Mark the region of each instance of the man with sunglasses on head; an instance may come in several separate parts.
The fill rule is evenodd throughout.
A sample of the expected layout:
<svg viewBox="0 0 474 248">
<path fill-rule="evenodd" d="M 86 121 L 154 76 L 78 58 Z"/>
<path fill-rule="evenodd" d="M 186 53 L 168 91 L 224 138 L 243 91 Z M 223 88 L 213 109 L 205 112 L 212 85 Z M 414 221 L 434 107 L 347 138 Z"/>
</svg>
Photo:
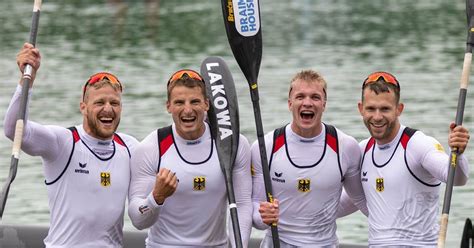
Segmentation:
<svg viewBox="0 0 474 248">
<path fill-rule="evenodd" d="M 278 223 L 280 243 L 281 248 L 306 247 L 338 247 L 338 240 L 336 233 L 336 214 L 341 193 L 343 186 L 362 210 L 366 206 L 360 178 L 359 165 L 361 154 L 356 140 L 333 126 L 322 122 L 322 116 L 326 106 L 327 96 L 327 88 L 325 79 L 317 72 L 310 70 L 305 70 L 296 74 L 290 83 L 288 99 L 288 107 L 292 115 L 291 123 L 268 133 L 265 137 L 273 195 L 275 199 L 273 203 L 266 202 L 260 154 L 257 141 L 252 146 L 252 164 L 254 168 L 252 199 L 254 203 L 253 220 L 255 227 L 259 229 L 268 229 L 272 223 Z M 271 233 L 268 231 L 260 247 L 273 247 Z"/>
<path fill-rule="evenodd" d="M 122 92 L 122 85 L 114 75 L 107 73 L 98 73 L 90 77 L 83 89 L 80 108 L 83 118 L 83 124 L 68 128 L 52 125 L 44 125 L 28 120 L 25 124 L 22 146 L 22 150 L 31 156 L 41 156 L 44 166 L 44 172 L 48 195 L 50 211 L 50 227 L 48 235 L 44 241 L 46 247 L 114 247 L 123 247 L 122 237 L 123 219 L 125 204 L 130 178 L 130 149 L 139 144 L 136 139 L 128 135 L 115 133 L 120 121 L 122 106 L 121 98 Z M 6 114 L 4 122 L 5 135 L 13 140 L 16 119 L 19 109 L 22 87 L 18 85 Z M 30 44 L 26 43 L 17 56 L 17 63 L 22 73 L 27 63 L 33 67 L 33 82 L 35 72 L 39 69 L 41 58 L 39 51 Z"/>
<path fill-rule="evenodd" d="M 228 238 L 226 230 L 227 196 L 224 178 L 217 155 L 215 142 L 211 137 L 209 125 L 205 121 L 206 113 L 210 107 L 203 79 L 197 72 L 190 70 L 180 70 L 172 75 L 167 84 L 167 110 L 172 116 L 173 124 L 152 132 L 139 144 L 132 157 L 132 175 L 130 189 L 129 215 L 133 225 L 139 229 L 149 228 L 146 247 L 228 247 L 228 239 L 233 243 L 234 238 L 231 233 Z M 250 162 L 250 147 L 246 138 L 240 134 L 238 151 L 233 169 L 233 180 L 241 234 L 245 248 L 250 236 L 252 217 Z"/>
<path fill-rule="evenodd" d="M 361 180 L 365 194 L 369 211 L 369 247 L 436 247 L 439 229 L 438 222 L 438 214 L 439 194 L 441 182 L 446 182 L 448 177 L 449 157 L 444 150 L 441 144 L 434 138 L 426 135 L 422 132 L 403 125 L 399 122 L 399 116 L 403 113 L 404 105 L 400 101 L 400 85 L 398 81 L 392 74 L 385 72 L 374 72 L 367 77 L 362 86 L 362 98 L 358 105 L 360 113 L 371 137 L 361 142 L 360 147 L 363 153 L 361 168 Z M 455 174 L 454 185 L 463 185 L 467 183 L 469 172 L 469 164 L 464 154 L 469 138 L 468 130 L 464 127 L 450 123 L 449 128 L 449 136 L 448 143 L 451 148 L 457 148 L 459 152 L 459 165 Z M 349 200 L 344 196 L 342 200 L 346 206 L 346 214 L 350 213 L 347 203 Z"/>
</svg>

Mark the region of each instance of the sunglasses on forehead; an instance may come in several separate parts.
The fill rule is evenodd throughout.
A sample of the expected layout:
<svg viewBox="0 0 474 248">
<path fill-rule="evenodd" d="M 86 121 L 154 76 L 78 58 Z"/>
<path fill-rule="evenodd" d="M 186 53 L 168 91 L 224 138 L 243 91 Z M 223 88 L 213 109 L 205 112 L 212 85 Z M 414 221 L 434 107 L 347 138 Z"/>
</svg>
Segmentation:
<svg viewBox="0 0 474 248">
<path fill-rule="evenodd" d="M 400 88 L 399 82 L 398 81 L 392 74 L 385 72 L 375 72 L 373 73 L 372 73 L 365 79 L 363 83 L 363 87 L 368 84 L 374 83 L 378 81 L 378 80 L 382 78 L 386 83 L 389 83 L 394 85 L 398 88 Z"/>
<path fill-rule="evenodd" d="M 107 79 L 110 83 L 115 84 L 116 84 L 119 86 L 121 93 L 123 89 L 122 86 L 122 85 L 116 76 L 110 73 L 104 72 L 98 72 L 100 73 L 93 74 L 87 81 L 84 86 L 83 91 L 83 98 L 84 98 L 87 88 L 87 87 L 105 79 Z"/>
<path fill-rule="evenodd" d="M 204 81 L 200 74 L 195 71 L 188 69 L 184 69 L 176 72 L 172 75 L 168 81 L 167 85 L 168 87 L 170 83 L 183 78 L 185 75 L 189 78 L 191 78 L 199 81 L 204 82 Z"/>
</svg>

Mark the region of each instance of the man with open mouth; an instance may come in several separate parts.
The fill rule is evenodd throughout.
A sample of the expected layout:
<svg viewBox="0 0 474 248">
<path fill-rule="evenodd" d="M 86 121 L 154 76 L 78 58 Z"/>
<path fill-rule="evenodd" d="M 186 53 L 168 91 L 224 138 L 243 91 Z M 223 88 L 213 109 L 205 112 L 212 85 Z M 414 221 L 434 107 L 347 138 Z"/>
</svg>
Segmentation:
<svg viewBox="0 0 474 248">
<path fill-rule="evenodd" d="M 265 135 L 266 150 L 269 155 L 269 169 L 275 200 L 272 204 L 265 201 L 265 195 L 261 161 L 257 142 L 251 146 L 252 158 L 252 163 L 254 167 L 252 200 L 254 205 L 253 222 L 258 229 L 267 229 L 271 223 L 278 223 L 278 228 L 281 247 L 337 247 L 338 241 L 336 234 L 336 214 L 341 193 L 343 186 L 357 205 L 366 212 L 364 195 L 360 181 L 360 174 L 359 165 L 361 154 L 356 140 L 333 126 L 322 122 L 322 116 L 326 106 L 327 96 L 326 82 L 322 76 L 313 70 L 305 70 L 296 74 L 290 83 L 288 102 L 288 107 L 292 115 L 292 122 Z M 261 247 L 273 247 L 271 234 L 269 230 L 262 242 Z"/>
<path fill-rule="evenodd" d="M 123 247 L 123 236 L 122 232 L 124 211 L 130 178 L 130 150 L 138 144 L 137 140 L 130 135 L 116 133 L 120 120 L 122 108 L 122 85 L 116 76 L 106 72 L 93 74 L 83 87 L 80 109 L 83 119 L 82 125 L 66 128 L 54 125 L 43 125 L 33 121 L 26 121 L 22 143 L 22 150 L 28 154 L 42 157 L 51 215 L 49 232 L 44 241 L 46 247 Z M 17 63 L 22 73 L 27 63 L 33 67 L 32 81 L 34 81 L 34 75 L 40 66 L 41 58 L 39 50 L 26 42 L 17 57 Z M 13 139 L 15 131 L 15 123 L 19 108 L 22 89 L 19 84 L 14 94 L 4 120 L 4 129 L 6 137 Z"/>
<path fill-rule="evenodd" d="M 228 238 L 226 229 L 227 195 L 224 178 L 219 162 L 215 141 L 211 136 L 209 125 L 205 121 L 206 112 L 210 109 L 203 77 L 193 70 L 180 70 L 173 74 L 168 81 L 167 87 L 168 97 L 166 107 L 173 120 L 172 125 L 153 131 L 142 141 L 132 156 L 132 174 L 130 190 L 129 216 L 134 226 L 139 229 L 149 228 L 146 246 L 163 248 L 180 247 L 228 247 Z M 250 146 L 244 135 L 240 135 L 239 144 L 233 171 L 234 188 L 242 240 L 245 247 L 248 243 L 252 224 L 252 216 L 250 162 Z"/>
</svg>

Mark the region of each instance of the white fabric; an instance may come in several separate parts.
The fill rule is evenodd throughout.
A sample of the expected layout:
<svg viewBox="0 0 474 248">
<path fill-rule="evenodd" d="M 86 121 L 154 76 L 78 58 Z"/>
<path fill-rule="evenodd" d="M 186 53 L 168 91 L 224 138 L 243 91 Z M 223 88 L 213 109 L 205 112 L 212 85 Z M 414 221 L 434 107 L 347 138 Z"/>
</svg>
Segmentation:
<svg viewBox="0 0 474 248">
<path fill-rule="evenodd" d="M 122 146 L 111 140 L 105 141 L 100 141 L 86 134 L 81 125 L 77 127 L 82 140 L 76 143 L 71 161 L 67 169 L 57 182 L 47 187 L 51 219 L 50 229 L 45 241 L 46 247 L 121 247 L 122 241 L 123 214 L 130 176 L 129 155 L 126 147 Z M 45 126 L 29 120 L 25 127 L 22 148 L 27 154 L 42 157 L 46 182 L 50 182 L 58 178 L 66 166 L 73 147 L 73 139 L 72 132 L 65 128 L 51 125 Z M 4 120 L 5 132 L 6 136 L 12 139 L 14 134 L 16 114 L 19 108 L 21 87 L 17 87 Z M 131 150 L 138 142 L 133 137 L 123 134 L 119 134 Z M 101 186 L 101 172 L 110 172 L 111 186 Z M 83 145 L 86 144 L 95 154 Z"/>
<path fill-rule="evenodd" d="M 280 239 L 289 245 L 304 246 L 312 245 L 317 246 L 330 246 L 338 244 L 335 219 L 341 192 L 343 186 L 351 185 L 349 192 L 361 208 L 366 210 L 363 192 L 360 182 L 359 170 L 360 152 L 357 141 L 353 138 L 337 130 L 339 145 L 341 168 L 344 179 L 341 183 L 341 174 L 339 169 L 337 155 L 326 143 L 326 133 L 324 125 L 320 134 L 310 139 L 300 137 L 291 130 L 291 124 L 285 127 L 286 139 L 286 146 L 281 147 L 271 158 L 271 150 L 273 146 L 273 132 L 268 133 L 265 138 L 267 153 L 270 164 L 270 175 L 272 183 L 274 197 L 280 201 L 280 213 L 278 226 Z M 252 198 L 254 206 L 253 220 L 256 228 L 263 229 L 269 227 L 262 223 L 258 209 L 259 203 L 266 200 L 260 156 L 258 145 L 256 141 L 252 146 L 252 163 L 254 167 L 253 186 L 253 194 Z M 310 192 L 305 192 L 298 191 L 299 179 L 310 179 Z M 322 157 L 325 149 L 325 154 L 320 163 L 314 166 Z M 272 235 L 268 229 L 267 236 Z"/>
<path fill-rule="evenodd" d="M 412 136 L 407 145 L 406 152 L 406 160 L 412 173 L 408 170 L 404 155 L 405 151 L 399 141 L 405 127 L 402 126 L 394 140 L 382 146 L 376 144 L 365 153 L 361 173 L 361 178 L 367 200 L 367 204 L 369 211 L 369 245 L 375 247 L 381 245 L 408 245 L 428 247 L 436 247 L 438 232 L 438 219 L 439 185 L 440 181 L 446 182 L 449 156 L 442 150 L 439 142 L 419 131 Z M 460 161 L 454 185 L 462 185 L 467 181 L 468 169 L 468 164 L 465 156 L 460 156 Z M 383 178 L 383 190 L 377 190 L 376 178 Z M 368 139 L 360 143 L 360 147 L 364 152 Z M 374 165 L 374 161 L 378 166 Z"/>
<path fill-rule="evenodd" d="M 140 144 L 133 156 L 132 163 L 132 179 L 130 189 L 130 196 L 129 215 L 134 226 L 139 229 L 150 228 L 146 242 L 148 247 L 170 247 L 183 246 L 204 247 L 208 246 L 219 247 L 226 247 L 228 238 L 233 241 L 233 237 L 227 237 L 226 229 L 227 198 L 224 177 L 219 165 L 215 144 L 213 146 L 211 155 L 211 139 L 209 129 L 206 123 L 206 132 L 197 140 L 184 140 L 177 134 L 173 124 L 173 131 L 174 143 L 161 158 L 160 168 L 167 168 L 174 172 L 179 180 L 178 187 L 175 193 L 166 199 L 163 205 L 158 205 L 153 198 L 152 193 L 158 168 L 159 159 L 159 146 L 156 130 L 148 135 Z M 251 201 L 250 150 L 247 139 L 240 134 L 240 141 L 233 171 L 234 188 L 241 232 L 244 245 L 247 247 L 250 235 L 252 206 Z M 194 177 L 201 177 L 205 177 L 205 191 L 193 190 L 193 183 Z M 210 159 L 206 161 L 210 154 Z"/>
</svg>

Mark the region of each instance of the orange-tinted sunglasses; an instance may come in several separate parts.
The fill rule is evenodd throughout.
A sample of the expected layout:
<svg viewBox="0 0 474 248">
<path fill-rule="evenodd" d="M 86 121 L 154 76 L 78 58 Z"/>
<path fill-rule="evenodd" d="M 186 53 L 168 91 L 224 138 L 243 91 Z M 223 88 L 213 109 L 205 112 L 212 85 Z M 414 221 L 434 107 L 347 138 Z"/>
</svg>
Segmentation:
<svg viewBox="0 0 474 248">
<path fill-rule="evenodd" d="M 378 71 L 380 72 L 375 72 L 370 74 L 364 81 L 363 83 L 363 87 L 368 84 L 376 82 L 381 78 L 386 82 L 391 84 L 396 85 L 397 88 L 401 88 L 400 87 L 398 80 L 391 74 L 386 72 Z"/>
<path fill-rule="evenodd" d="M 204 81 L 200 74 L 195 71 L 188 69 L 183 69 L 176 72 L 172 75 L 168 81 L 167 85 L 168 87 L 170 83 L 180 79 L 183 78 L 184 75 L 186 75 L 190 78 L 203 82 L 205 82 Z"/>
<path fill-rule="evenodd" d="M 108 79 L 112 84 L 118 84 L 122 93 L 122 89 L 123 91 L 122 85 L 116 76 L 110 73 L 104 72 L 101 72 L 94 74 L 89 78 L 84 86 L 83 91 L 83 98 L 84 98 L 86 91 L 88 85 L 92 85 L 104 79 Z"/>
</svg>

